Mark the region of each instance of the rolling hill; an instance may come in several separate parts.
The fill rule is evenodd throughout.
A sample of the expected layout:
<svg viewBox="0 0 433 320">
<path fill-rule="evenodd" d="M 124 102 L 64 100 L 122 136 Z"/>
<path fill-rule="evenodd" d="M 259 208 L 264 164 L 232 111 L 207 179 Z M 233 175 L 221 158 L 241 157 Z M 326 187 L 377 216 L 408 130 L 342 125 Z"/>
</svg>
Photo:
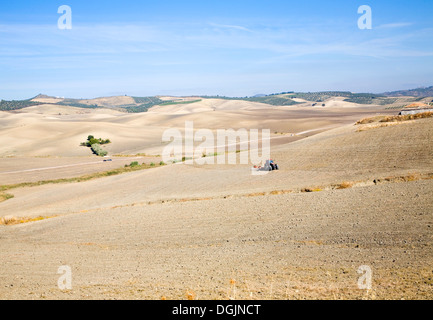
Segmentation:
<svg viewBox="0 0 433 320">
<path fill-rule="evenodd" d="M 387 92 L 382 95 L 388 96 L 397 97 L 403 96 L 420 97 L 433 97 L 433 86 L 429 86 L 431 87 L 425 87 L 407 90 L 400 90 L 391 92 Z"/>
<path fill-rule="evenodd" d="M 186 105 L 196 103 L 205 100 L 213 99 L 231 101 L 238 101 L 255 102 L 272 106 L 291 106 L 302 105 L 302 103 L 309 103 L 314 106 L 318 103 L 326 105 L 327 101 L 335 99 L 342 99 L 347 102 L 362 105 L 366 105 L 395 106 L 396 103 L 407 104 L 419 101 L 424 98 L 433 97 L 433 87 L 397 91 L 380 94 L 364 93 L 355 93 L 344 91 L 302 92 L 295 92 L 291 91 L 266 95 L 260 94 L 250 97 L 201 96 L 177 97 L 150 96 L 146 97 L 126 96 L 103 97 L 88 99 L 61 98 L 40 94 L 33 98 L 25 100 L 8 101 L 0 100 L 0 111 L 11 111 L 44 104 L 49 104 L 82 108 L 107 108 L 129 113 L 137 113 L 146 112 L 156 106 L 163 106 Z"/>
</svg>

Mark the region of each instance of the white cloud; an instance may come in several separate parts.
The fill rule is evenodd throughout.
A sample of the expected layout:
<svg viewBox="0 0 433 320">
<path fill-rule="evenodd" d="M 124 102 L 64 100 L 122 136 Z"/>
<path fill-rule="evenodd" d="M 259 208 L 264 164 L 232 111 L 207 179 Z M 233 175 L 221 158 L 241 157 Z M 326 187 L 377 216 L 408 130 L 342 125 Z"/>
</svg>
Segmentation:
<svg viewBox="0 0 433 320">
<path fill-rule="evenodd" d="M 253 31 L 245 27 L 236 25 L 224 25 L 213 23 L 208 23 L 212 26 L 218 28 L 228 29 L 232 29 L 244 31 L 249 32 L 253 32 Z"/>
<path fill-rule="evenodd" d="M 381 29 L 400 28 L 405 27 L 412 26 L 413 24 L 414 23 L 407 22 L 404 22 L 400 23 L 395 23 L 383 24 L 376 27 L 374 28 Z"/>
</svg>

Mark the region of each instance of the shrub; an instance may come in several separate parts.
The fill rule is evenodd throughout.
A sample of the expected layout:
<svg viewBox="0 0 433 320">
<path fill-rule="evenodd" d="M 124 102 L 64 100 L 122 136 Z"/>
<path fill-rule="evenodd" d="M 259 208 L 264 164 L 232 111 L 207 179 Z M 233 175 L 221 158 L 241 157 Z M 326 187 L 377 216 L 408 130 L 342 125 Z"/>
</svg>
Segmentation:
<svg viewBox="0 0 433 320">
<path fill-rule="evenodd" d="M 140 166 L 138 165 L 140 164 L 136 161 L 132 162 L 131 162 L 129 166 L 132 167 Z"/>
<path fill-rule="evenodd" d="M 102 149 L 102 147 L 98 144 L 96 143 L 91 145 L 91 148 L 94 153 L 99 156 L 103 156 L 102 157 L 107 155 L 109 153 L 106 150 Z"/>
<path fill-rule="evenodd" d="M 100 141 L 98 139 L 92 138 L 89 140 L 88 139 L 88 144 L 92 145 L 95 144 L 100 144 Z"/>
<path fill-rule="evenodd" d="M 105 140 L 101 138 L 97 139 L 92 135 L 89 135 L 86 142 L 84 142 L 80 143 L 80 146 L 85 146 L 90 147 L 94 144 L 98 144 L 102 145 L 111 143 L 110 139 L 105 139 Z"/>
</svg>

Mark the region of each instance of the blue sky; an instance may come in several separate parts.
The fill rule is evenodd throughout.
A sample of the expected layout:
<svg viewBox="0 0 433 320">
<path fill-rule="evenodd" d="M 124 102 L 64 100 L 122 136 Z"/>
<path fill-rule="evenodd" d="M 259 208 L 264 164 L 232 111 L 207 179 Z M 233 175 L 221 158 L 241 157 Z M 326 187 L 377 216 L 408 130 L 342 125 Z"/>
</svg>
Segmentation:
<svg viewBox="0 0 433 320">
<path fill-rule="evenodd" d="M 48 1 L 16 1 L 0 2 L 0 99 L 25 99 L 41 93 L 57 96 L 84 98 L 124 94 L 136 96 L 161 95 L 216 95 L 241 96 L 288 91 L 345 90 L 355 92 L 379 92 L 433 85 L 433 0 L 400 1 L 396 0 L 272 1 L 239 0 L 199 1 L 84 1 L 80 0 Z M 359 30 L 358 25 L 358 7 L 362 5 L 369 5 L 372 10 L 373 26 L 371 30 Z M 72 8 L 72 30 L 58 30 L 57 22 L 61 15 L 57 11 L 62 4 Z"/>
</svg>

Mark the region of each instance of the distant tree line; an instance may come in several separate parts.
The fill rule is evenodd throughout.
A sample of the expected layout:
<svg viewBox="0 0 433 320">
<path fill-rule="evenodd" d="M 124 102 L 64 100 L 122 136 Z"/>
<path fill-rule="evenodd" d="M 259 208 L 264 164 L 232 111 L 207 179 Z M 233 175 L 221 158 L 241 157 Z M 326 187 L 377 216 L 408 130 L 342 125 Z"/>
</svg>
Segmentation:
<svg viewBox="0 0 433 320">
<path fill-rule="evenodd" d="M 384 93 L 384 95 L 389 96 L 395 96 L 393 97 L 400 96 L 409 96 L 425 98 L 425 97 L 429 97 L 433 96 L 433 85 L 429 87 L 412 89 L 408 90 L 402 90 Z"/>
<path fill-rule="evenodd" d="M 293 98 L 298 98 L 319 103 L 331 98 L 336 97 L 345 97 L 344 101 L 349 102 L 360 104 L 374 104 L 381 105 L 392 104 L 397 100 L 394 98 L 390 98 L 380 94 L 364 93 L 355 93 L 344 91 L 327 91 L 325 92 L 313 92 L 299 93 L 295 93 L 290 96 Z"/>
<path fill-rule="evenodd" d="M 128 106 L 124 106 L 124 110 L 129 113 L 138 113 L 147 112 L 151 107 L 164 103 L 165 101 L 160 99 L 157 97 L 132 97 L 134 100 L 138 105 Z"/>
<path fill-rule="evenodd" d="M 79 100 L 71 99 L 64 99 L 64 100 L 53 104 L 61 105 L 65 106 L 69 106 L 83 108 L 91 108 L 89 109 L 101 108 L 101 106 L 96 105 L 98 104 L 94 104 L 88 105 L 90 104 L 84 104 L 77 101 Z"/>
<path fill-rule="evenodd" d="M 16 110 L 28 107 L 35 106 L 43 104 L 44 103 L 33 101 L 29 99 L 25 100 L 11 100 L 13 101 L 1 100 L 0 103 L 0 110 L 3 111 L 9 111 Z"/>
<path fill-rule="evenodd" d="M 299 103 L 291 99 L 293 97 L 286 97 L 281 95 L 285 94 L 289 94 L 292 92 L 288 92 L 286 93 L 278 93 L 264 96 L 248 97 L 237 97 L 213 96 L 200 96 L 201 98 L 212 99 L 236 100 L 255 102 L 257 102 L 272 105 L 280 106 L 295 105 Z"/>
<path fill-rule="evenodd" d="M 182 101 L 167 101 L 160 104 L 161 106 L 172 105 L 173 105 L 190 104 L 200 102 L 203 100 L 201 99 L 197 99 L 199 100 Z"/>
</svg>

